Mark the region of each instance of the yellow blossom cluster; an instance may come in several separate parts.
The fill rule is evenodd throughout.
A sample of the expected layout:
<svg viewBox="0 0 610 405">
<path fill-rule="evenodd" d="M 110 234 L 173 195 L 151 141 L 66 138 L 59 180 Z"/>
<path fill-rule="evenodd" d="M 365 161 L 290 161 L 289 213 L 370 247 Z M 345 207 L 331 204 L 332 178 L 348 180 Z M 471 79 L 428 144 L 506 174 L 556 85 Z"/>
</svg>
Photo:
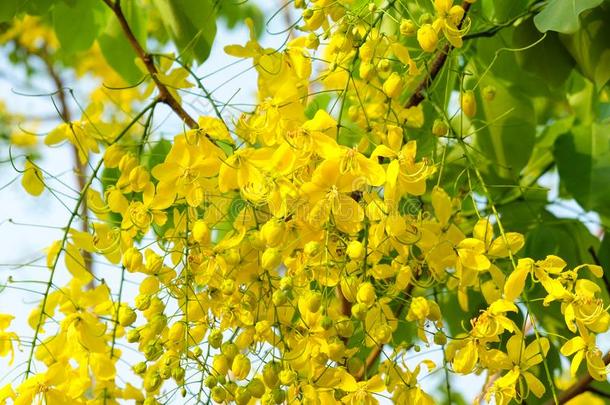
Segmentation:
<svg viewBox="0 0 610 405">
<path fill-rule="evenodd" d="M 424 124 L 424 108 L 408 99 L 426 73 L 421 58 L 437 49 L 441 33 L 452 47 L 461 47 L 466 9 L 447 0 L 434 1 L 435 18 L 419 26 L 405 18 L 390 35 L 377 24 L 385 11 L 372 6 L 355 12 L 348 1 L 313 0 L 308 7 L 298 0 L 294 4 L 302 9 L 303 35 L 290 40 L 282 51 L 262 47 L 253 32 L 248 44 L 227 46 L 227 54 L 252 60 L 258 76 L 257 108 L 236 118 L 233 125 L 219 116 L 199 116 L 196 128 L 177 131 L 161 161 L 146 159 L 131 127 L 161 102 L 156 99 L 130 122 L 110 122 L 99 103 L 93 103 L 81 119 L 63 123 L 45 137 L 46 146 L 69 142 L 77 148 L 79 160 L 92 168 L 64 236 L 47 248 L 48 285 L 43 299 L 27 320 L 34 332 L 24 378 L 0 389 L 0 403 L 117 404 L 126 399 L 149 405 L 167 402 L 175 392 L 216 403 L 263 404 L 376 404 L 383 394 L 398 404 L 433 404 L 433 395 L 422 388 L 420 375 L 444 368 L 454 374 L 488 373 L 496 376 L 485 394 L 500 404 L 544 394 L 551 378 L 541 367 L 553 339 L 527 310 L 529 286 L 542 285 L 544 305 L 559 306 L 571 335 L 561 345 L 561 354 L 572 357 L 571 375 L 575 376 L 583 359 L 592 378 L 603 381 L 608 373 L 595 336 L 608 330 L 610 315 L 591 276 L 602 277 L 602 269 L 594 264 L 571 267 L 554 255 L 541 260 L 517 256 L 526 243 L 522 234 L 504 231 L 499 216 L 480 216 L 470 223 L 461 212 L 461 199 L 434 183 L 444 164 L 422 154 L 409 131 Z M 457 296 L 458 311 L 468 314 L 471 294 L 482 296 L 485 307 L 455 337 L 448 331 L 446 315 L 434 296 L 437 291 Z M 121 277 L 121 291 L 113 291 L 89 271 L 86 254 L 107 260 Z M 192 87 L 187 71 L 165 60 L 156 79 L 172 85 L 172 94 L 179 102 L 178 90 Z M 45 174 L 28 158 L 21 183 L 31 195 L 40 195 L 45 190 Z M 0 315 L 0 356 L 12 355 L 18 337 L 10 329 L 11 315 Z M 342 106 L 307 110 L 312 89 L 335 93 Z M 421 357 L 409 367 L 404 360 L 423 346 L 441 348 L 446 355 L 442 365 Z M 136 351 L 140 360 L 129 365 L 136 377 L 126 384 L 118 371 L 126 352 Z M 92 213 L 87 231 L 78 231 L 72 223 L 83 201 Z M 126 276 L 139 280 L 136 297 L 127 301 L 122 293 Z M 72 277 L 68 284 L 54 290 L 54 275 L 64 265 Z M 156 83 L 151 84 L 130 101 L 148 99 Z M 399 334 L 405 326 L 416 331 L 406 342 Z M 415 35 L 419 46 L 409 48 L 404 40 Z M 514 314 L 527 311 L 526 322 L 518 324 Z M 346 141 L 351 131 L 363 135 L 354 142 Z M 405 203 L 411 198 L 422 202 L 415 208 Z M 103 181 L 102 171 L 114 173 Z"/>
</svg>

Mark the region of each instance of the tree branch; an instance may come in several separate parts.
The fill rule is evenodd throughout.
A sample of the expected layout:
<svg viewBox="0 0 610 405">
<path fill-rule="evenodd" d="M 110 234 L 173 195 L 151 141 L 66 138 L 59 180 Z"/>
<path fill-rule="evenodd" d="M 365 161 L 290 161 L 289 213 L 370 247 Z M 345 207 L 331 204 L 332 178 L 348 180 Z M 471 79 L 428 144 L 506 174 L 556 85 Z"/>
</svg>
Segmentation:
<svg viewBox="0 0 610 405">
<path fill-rule="evenodd" d="M 449 53 L 453 48 L 452 44 L 447 43 L 442 50 L 438 52 L 432 63 L 428 74 L 418 86 L 405 105 L 405 108 L 409 108 L 417 106 L 425 99 L 425 93 L 428 88 L 433 82 L 440 72 L 445 63 Z M 464 15 L 456 28 L 460 29 L 467 17 L 468 10 L 470 9 L 471 3 L 464 1 L 461 5 L 464 11 Z"/>
<path fill-rule="evenodd" d="M 438 52 L 432 63 L 429 73 L 418 86 L 405 105 L 405 108 L 415 107 L 421 103 L 425 98 L 425 92 L 440 72 L 446 61 L 448 54 L 453 48 L 450 44 L 446 44 L 441 51 Z M 379 345 L 374 347 L 367 357 L 363 368 L 354 376 L 358 380 L 362 380 L 366 375 L 368 370 L 377 361 L 383 350 L 383 345 Z M 462 19 L 458 25 L 458 29 L 461 28 L 466 18 L 471 5 L 468 1 L 464 1 L 461 6 L 465 12 Z M 404 308 L 406 301 L 403 301 L 397 310 L 398 317 Z M 403 293 L 405 296 L 409 295 L 414 285 L 410 285 Z"/>
<path fill-rule="evenodd" d="M 69 125 L 72 120 L 70 110 L 66 97 L 63 82 L 61 78 L 55 69 L 52 61 L 49 57 L 48 53 L 43 47 L 36 55 L 44 62 L 46 69 L 56 88 L 56 92 L 59 103 L 61 119 Z M 78 145 L 72 143 L 71 147 L 75 165 L 75 175 L 79 193 L 83 193 L 86 186 L 86 164 L 82 163 L 79 156 L 79 150 Z M 87 199 L 84 197 L 80 205 L 81 231 L 85 232 L 89 232 L 89 225 Z M 91 253 L 87 251 L 82 251 L 86 269 L 89 273 L 93 274 L 93 263 Z M 93 281 L 87 287 L 88 288 L 93 288 Z"/>
<path fill-rule="evenodd" d="M 150 54 L 146 52 L 135 36 L 128 23 L 122 11 L 120 4 L 118 0 L 113 3 L 111 0 L 103 0 L 111 9 L 117 18 L 128 41 L 137 54 L 138 58 L 142 60 L 156 85 L 159 92 L 159 101 L 169 106 L 182 120 L 189 128 L 194 129 L 198 128 L 198 124 L 184 109 L 178 101 L 170 92 L 165 84 L 161 82 L 158 76 L 158 71 Z"/>
<path fill-rule="evenodd" d="M 556 404 L 562 405 L 566 403 L 570 400 L 583 393 L 589 390 L 589 384 L 594 381 L 589 373 L 587 373 L 584 375 L 567 389 L 562 392 L 559 396 Z M 610 351 L 603 357 L 604 364 L 608 365 L 610 362 Z M 546 405 L 552 405 L 555 403 L 551 400 L 552 401 L 548 401 Z"/>
</svg>

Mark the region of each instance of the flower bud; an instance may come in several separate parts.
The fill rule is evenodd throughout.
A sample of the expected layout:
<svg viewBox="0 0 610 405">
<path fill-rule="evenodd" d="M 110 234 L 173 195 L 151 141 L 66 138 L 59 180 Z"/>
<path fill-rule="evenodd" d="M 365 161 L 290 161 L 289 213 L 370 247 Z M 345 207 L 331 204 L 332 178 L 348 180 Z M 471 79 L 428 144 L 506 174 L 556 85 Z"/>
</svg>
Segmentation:
<svg viewBox="0 0 610 405">
<path fill-rule="evenodd" d="M 356 298 L 359 303 L 362 303 L 369 307 L 374 303 L 376 298 L 376 294 L 374 286 L 370 282 L 366 282 L 361 284 L 358 290 Z"/>
<path fill-rule="evenodd" d="M 417 32 L 417 39 L 420 46 L 424 52 L 434 52 L 437 46 L 438 42 L 438 34 L 434 29 L 431 24 L 425 24 L 419 28 Z"/>
<path fill-rule="evenodd" d="M 496 90 L 495 86 L 491 85 L 489 85 L 484 87 L 482 92 L 483 98 L 487 101 L 493 101 L 496 95 Z"/>
<path fill-rule="evenodd" d="M 123 326 L 128 326 L 135 322 L 137 315 L 133 309 L 127 306 L 122 305 L 119 309 L 118 320 L 120 325 Z"/>
<path fill-rule="evenodd" d="M 196 221 L 193 225 L 192 232 L 193 239 L 198 243 L 202 245 L 207 245 L 210 241 L 210 233 L 208 225 L 205 221 L 200 219 Z"/>
<path fill-rule="evenodd" d="M 433 134 L 438 137 L 444 136 L 448 133 L 448 129 L 449 129 L 447 125 L 444 121 L 437 119 L 436 119 L 433 124 L 432 131 Z"/>
<path fill-rule="evenodd" d="M 354 240 L 350 242 L 347 246 L 347 255 L 353 260 L 359 260 L 364 258 L 365 254 L 365 250 L 363 244 L 359 241 Z"/>
<path fill-rule="evenodd" d="M 318 311 L 320 308 L 322 300 L 322 298 L 321 294 L 317 292 L 312 292 L 307 299 L 307 308 L 310 312 L 314 313 Z"/>
<path fill-rule="evenodd" d="M 261 262 L 263 269 L 268 270 L 272 270 L 277 268 L 281 264 L 282 260 L 282 256 L 280 251 L 276 248 L 267 248 L 262 255 Z"/>
<path fill-rule="evenodd" d="M 470 118 L 474 117 L 477 109 L 475 96 L 473 90 L 468 90 L 462 93 L 461 100 L 461 108 L 464 114 L 465 115 Z"/>
<path fill-rule="evenodd" d="M 403 89 L 404 82 L 400 76 L 397 72 L 393 72 L 385 81 L 383 85 L 383 90 L 387 97 L 393 99 L 397 98 L 401 93 Z"/>
<path fill-rule="evenodd" d="M 211 347 L 216 349 L 221 347 L 223 336 L 222 337 L 222 332 L 218 329 L 213 329 L 210 333 L 208 337 L 208 342 Z"/>
<path fill-rule="evenodd" d="M 351 309 L 351 314 L 352 312 L 353 317 L 359 320 L 365 320 L 368 309 L 367 305 L 363 303 L 358 303 L 354 305 L 353 305 Z"/>
<path fill-rule="evenodd" d="M 264 395 L 265 391 L 265 386 L 263 382 L 258 378 L 254 378 L 248 383 L 247 388 L 251 395 L 256 398 L 260 398 Z"/>
<path fill-rule="evenodd" d="M 229 369 L 229 359 L 223 354 L 219 354 L 214 356 L 213 360 L 212 367 L 216 374 L 221 375 L 226 375 Z"/>
<path fill-rule="evenodd" d="M 237 354 L 233 360 L 231 369 L 232 369 L 234 375 L 237 380 L 241 380 L 245 379 L 248 375 L 251 367 L 251 363 L 247 356 L 243 354 Z"/>
<path fill-rule="evenodd" d="M 271 247 L 275 247 L 279 245 L 283 240 L 285 235 L 286 229 L 286 225 L 284 221 L 273 218 L 262 226 L 261 231 L 261 235 L 267 246 Z"/>
<path fill-rule="evenodd" d="M 417 31 L 417 28 L 415 24 L 412 20 L 408 19 L 402 19 L 400 23 L 400 28 L 399 28 L 401 35 L 408 37 L 414 36 Z"/>
</svg>

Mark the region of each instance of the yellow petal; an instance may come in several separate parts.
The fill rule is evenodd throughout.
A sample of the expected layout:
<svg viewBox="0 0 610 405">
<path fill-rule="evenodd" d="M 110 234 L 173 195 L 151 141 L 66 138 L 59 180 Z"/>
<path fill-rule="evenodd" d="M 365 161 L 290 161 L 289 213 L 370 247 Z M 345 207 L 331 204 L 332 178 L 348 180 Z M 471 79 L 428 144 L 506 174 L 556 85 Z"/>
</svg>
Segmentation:
<svg viewBox="0 0 610 405">
<path fill-rule="evenodd" d="M 28 159 L 25 164 L 25 167 L 22 180 L 22 185 L 27 192 L 31 195 L 35 196 L 39 196 L 43 192 L 44 188 L 44 183 L 42 173 L 40 169 L 32 162 Z"/>
</svg>

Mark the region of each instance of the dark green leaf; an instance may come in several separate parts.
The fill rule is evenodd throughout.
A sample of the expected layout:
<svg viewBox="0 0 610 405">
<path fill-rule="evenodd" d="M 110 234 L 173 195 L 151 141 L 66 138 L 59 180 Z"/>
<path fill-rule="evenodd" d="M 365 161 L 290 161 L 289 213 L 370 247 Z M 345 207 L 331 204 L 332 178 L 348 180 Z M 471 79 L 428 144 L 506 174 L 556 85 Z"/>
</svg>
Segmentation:
<svg viewBox="0 0 610 405">
<path fill-rule="evenodd" d="M 490 161 L 486 171 L 502 178 L 514 181 L 519 175 L 521 170 L 527 163 L 532 152 L 536 136 L 536 119 L 532 101 L 528 96 L 515 87 L 508 87 L 488 74 L 480 83 L 477 89 L 478 118 L 482 120 L 476 135 L 476 146 L 484 155 Z M 494 86 L 497 94 L 493 100 L 485 100 L 481 92 L 487 86 Z"/>
<path fill-rule="evenodd" d="M 216 34 L 216 26 L 214 6 L 215 2 L 211 0 L 154 0 L 154 3 L 163 18 L 164 25 L 178 48 L 180 58 L 187 62 L 194 59 L 200 63 L 204 62 L 208 58 L 214 38 Z"/>
<path fill-rule="evenodd" d="M 567 79 L 574 65 L 574 61 L 559 39 L 558 34 L 550 32 L 545 35 L 537 31 L 531 18 L 518 26 L 515 30 L 513 36 L 514 42 L 514 46 L 520 48 L 528 48 L 515 54 L 521 68 L 535 74 L 540 78 L 544 80 L 552 87 L 557 87 L 562 86 Z"/>
<path fill-rule="evenodd" d="M 562 39 L 567 48 L 575 60 L 578 67 L 583 74 L 597 85 L 601 89 L 610 79 L 610 40 L 610 10 L 602 7 L 592 12 L 588 13 L 582 17 L 582 28 L 572 35 L 563 35 Z"/>
<path fill-rule="evenodd" d="M 565 188 L 585 210 L 592 210 L 606 216 L 610 216 L 610 194 L 607 189 L 610 182 L 610 124 L 593 124 L 573 128 L 570 133 L 563 135 L 556 139 L 554 152 L 558 167 L 561 181 Z"/>
<path fill-rule="evenodd" d="M 481 3 L 481 8 L 484 16 L 489 20 L 500 23 L 506 22 L 522 13 L 528 4 L 528 0 L 483 0 Z"/>
<path fill-rule="evenodd" d="M 103 55 L 106 60 L 113 69 L 123 77 L 128 84 L 134 84 L 142 80 L 143 74 L 135 63 L 137 56 L 132 46 L 128 41 L 119 23 L 116 18 L 110 18 L 108 23 L 104 31 L 98 39 L 99 44 Z M 138 40 L 140 44 L 145 44 L 146 38 L 146 19 L 143 8 L 130 1 L 123 4 L 122 9 L 130 28 Z"/>
<path fill-rule="evenodd" d="M 9 21 L 15 15 L 18 10 L 19 4 L 22 2 L 19 0 L 4 0 L 0 2 L 0 22 Z"/>
</svg>

